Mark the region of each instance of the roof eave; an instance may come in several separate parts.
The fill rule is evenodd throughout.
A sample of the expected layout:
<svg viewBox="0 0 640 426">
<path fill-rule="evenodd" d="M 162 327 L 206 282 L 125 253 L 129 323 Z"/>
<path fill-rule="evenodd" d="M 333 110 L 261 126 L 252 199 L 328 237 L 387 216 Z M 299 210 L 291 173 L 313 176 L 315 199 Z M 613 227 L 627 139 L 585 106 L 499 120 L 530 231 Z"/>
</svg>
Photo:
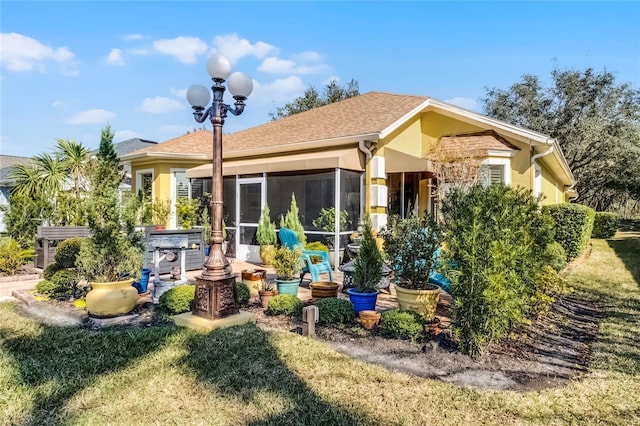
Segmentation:
<svg viewBox="0 0 640 426">
<path fill-rule="evenodd" d="M 146 151 L 145 152 L 135 153 L 125 155 L 120 158 L 124 161 L 129 161 L 137 159 L 146 158 L 175 158 L 195 160 L 210 159 L 211 157 L 206 154 L 198 153 L 190 153 L 170 152 Z"/>
</svg>

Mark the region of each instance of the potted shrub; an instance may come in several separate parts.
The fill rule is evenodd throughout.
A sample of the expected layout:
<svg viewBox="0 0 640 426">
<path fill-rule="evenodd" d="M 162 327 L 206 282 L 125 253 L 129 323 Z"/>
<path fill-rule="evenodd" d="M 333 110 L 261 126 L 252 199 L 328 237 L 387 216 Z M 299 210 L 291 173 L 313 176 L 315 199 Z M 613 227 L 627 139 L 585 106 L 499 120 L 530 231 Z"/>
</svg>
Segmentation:
<svg viewBox="0 0 640 426">
<path fill-rule="evenodd" d="M 398 303 L 401 309 L 412 309 L 418 311 L 426 321 L 433 321 L 440 293 L 440 287 L 430 282 L 429 277 L 433 270 L 437 260 L 437 254 L 443 239 L 443 227 L 430 215 L 426 215 L 422 220 L 414 216 L 402 219 L 396 216 L 390 218 L 388 225 L 381 233 L 384 240 L 384 247 L 389 260 L 394 267 L 396 279 L 395 289 Z"/>
<path fill-rule="evenodd" d="M 169 200 L 155 199 L 152 204 L 151 208 L 152 212 L 152 220 L 156 226 L 156 229 L 160 230 L 164 230 L 168 223 L 171 213 L 171 205 Z"/>
<path fill-rule="evenodd" d="M 313 226 L 321 229 L 326 232 L 331 234 L 324 237 L 329 251 L 330 266 L 335 267 L 335 249 L 334 245 L 335 219 L 335 207 L 321 209 L 318 217 L 312 221 Z M 341 210 L 339 220 L 339 231 L 343 230 L 346 224 L 348 215 L 346 211 Z M 344 252 L 344 248 L 339 248 L 339 259 L 342 259 Z"/>
<path fill-rule="evenodd" d="M 383 260 L 374 237 L 368 217 L 364 222 L 362 232 L 363 236 L 358 254 L 354 261 L 353 283 L 354 287 L 347 290 L 355 311 L 358 312 L 365 310 L 375 310 L 378 293 L 379 295 L 378 285 L 383 275 Z"/>
<path fill-rule="evenodd" d="M 303 266 L 302 253 L 302 247 L 297 247 L 293 250 L 283 246 L 275 250 L 272 267 L 275 269 L 278 294 L 286 294 L 297 295 L 298 289 L 301 279 L 301 274 Z"/>
<path fill-rule="evenodd" d="M 113 134 L 108 126 L 103 129 L 96 164 L 90 177 L 91 187 L 88 202 L 88 221 L 92 236 L 82 241 L 76 264 L 79 272 L 90 284 L 92 289 L 86 296 L 87 311 L 94 316 L 104 317 L 115 316 L 128 313 L 134 308 L 138 298 L 138 291 L 132 286 L 133 280 L 141 273 L 143 258 L 140 234 L 133 231 L 134 223 L 126 218 L 120 202 L 119 186 L 124 177 L 121 164 L 115 152 L 112 142 Z"/>
<path fill-rule="evenodd" d="M 292 193 L 290 207 L 285 216 L 281 216 L 280 221 L 280 228 L 285 228 L 290 229 L 296 233 L 299 241 L 303 246 L 307 243 L 306 237 L 302 223 L 300 222 L 299 213 L 294 193 Z"/>
<path fill-rule="evenodd" d="M 273 282 L 263 279 L 262 282 L 261 287 L 258 291 L 261 306 L 267 310 L 270 299 L 278 294 L 278 292 Z"/>
<path fill-rule="evenodd" d="M 270 211 L 267 203 L 265 204 L 262 210 L 257 229 L 256 239 L 260 247 L 260 256 L 263 264 L 267 266 L 271 265 L 272 259 L 274 254 L 275 246 L 277 242 L 276 225 L 270 220 Z"/>
</svg>

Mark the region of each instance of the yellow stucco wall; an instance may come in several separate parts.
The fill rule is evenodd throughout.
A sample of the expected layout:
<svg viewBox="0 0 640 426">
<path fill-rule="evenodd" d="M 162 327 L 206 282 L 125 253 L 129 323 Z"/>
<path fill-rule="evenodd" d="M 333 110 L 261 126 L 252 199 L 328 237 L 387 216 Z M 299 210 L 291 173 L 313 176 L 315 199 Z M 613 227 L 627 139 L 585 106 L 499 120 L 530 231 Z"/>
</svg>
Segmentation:
<svg viewBox="0 0 640 426">
<path fill-rule="evenodd" d="M 137 179 L 137 171 L 152 169 L 154 173 L 153 192 L 154 199 L 169 200 L 171 195 L 171 169 L 182 169 L 186 170 L 209 162 L 204 160 L 186 161 L 154 160 L 145 159 L 141 161 L 132 160 L 131 164 L 132 172 L 132 191 L 137 187 L 136 177 Z"/>
</svg>

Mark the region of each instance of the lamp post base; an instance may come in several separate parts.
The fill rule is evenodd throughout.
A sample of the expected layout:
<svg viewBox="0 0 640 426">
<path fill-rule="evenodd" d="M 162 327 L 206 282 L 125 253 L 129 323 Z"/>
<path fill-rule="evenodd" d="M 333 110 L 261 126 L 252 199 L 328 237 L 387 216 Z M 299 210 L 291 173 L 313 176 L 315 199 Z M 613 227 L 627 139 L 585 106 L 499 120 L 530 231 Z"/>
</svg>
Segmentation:
<svg viewBox="0 0 640 426">
<path fill-rule="evenodd" d="M 236 279 L 234 276 L 218 279 L 212 279 L 200 276 L 196 277 L 195 294 L 194 304 L 192 314 L 196 316 L 208 319 L 215 319 L 222 318 L 239 313 L 239 309 L 236 303 Z"/>
</svg>

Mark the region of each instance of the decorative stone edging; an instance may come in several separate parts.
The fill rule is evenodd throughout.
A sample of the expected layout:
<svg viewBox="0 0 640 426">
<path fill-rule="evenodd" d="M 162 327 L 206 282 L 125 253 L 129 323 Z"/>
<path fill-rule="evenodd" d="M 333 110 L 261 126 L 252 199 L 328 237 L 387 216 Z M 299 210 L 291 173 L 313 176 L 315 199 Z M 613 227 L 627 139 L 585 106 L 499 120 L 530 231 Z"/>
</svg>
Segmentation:
<svg viewBox="0 0 640 426">
<path fill-rule="evenodd" d="M 43 275 L 39 274 L 30 274 L 26 275 L 15 275 L 3 277 L 0 277 L 0 282 L 7 282 L 24 281 L 41 279 Z"/>
</svg>

